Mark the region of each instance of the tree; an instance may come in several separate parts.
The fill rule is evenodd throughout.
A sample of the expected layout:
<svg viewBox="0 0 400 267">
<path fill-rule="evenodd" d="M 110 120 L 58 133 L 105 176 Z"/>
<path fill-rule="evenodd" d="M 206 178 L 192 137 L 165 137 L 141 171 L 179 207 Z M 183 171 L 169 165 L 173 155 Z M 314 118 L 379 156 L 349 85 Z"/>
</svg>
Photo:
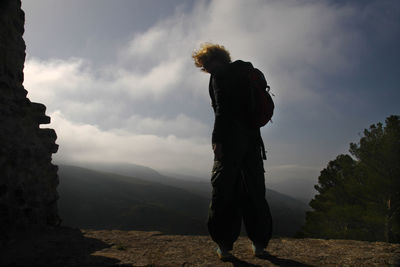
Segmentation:
<svg viewBox="0 0 400 267">
<path fill-rule="evenodd" d="M 386 119 L 386 127 L 381 123 L 371 125 L 369 129 L 364 129 L 364 135 L 358 143 L 350 143 L 350 155 L 340 155 L 328 164 L 327 168 L 322 170 L 318 179 L 318 183 L 314 188 L 319 192 L 309 204 L 314 209 L 306 214 L 306 221 L 301 235 L 313 237 L 355 239 L 375 241 L 400 242 L 400 117 L 392 115 Z"/>
</svg>

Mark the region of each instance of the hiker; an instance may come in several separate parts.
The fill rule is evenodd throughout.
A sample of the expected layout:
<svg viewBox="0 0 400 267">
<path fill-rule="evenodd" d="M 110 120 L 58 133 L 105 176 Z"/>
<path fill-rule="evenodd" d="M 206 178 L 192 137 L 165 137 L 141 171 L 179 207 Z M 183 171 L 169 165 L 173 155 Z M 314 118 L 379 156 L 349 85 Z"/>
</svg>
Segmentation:
<svg viewBox="0 0 400 267">
<path fill-rule="evenodd" d="M 249 126 L 249 109 L 250 95 L 248 73 L 254 69 L 251 63 L 239 60 L 231 63 L 229 52 L 222 45 L 206 43 L 201 45 L 200 49 L 193 52 L 192 56 L 196 66 L 205 72 L 211 74 L 209 84 L 209 92 L 213 109 L 215 114 L 215 120 L 212 135 L 212 147 L 214 154 L 214 162 L 211 175 L 212 195 L 207 225 L 211 237 L 217 245 L 217 255 L 222 261 L 233 257 L 231 250 L 241 231 L 241 222 L 243 218 L 247 234 L 252 243 L 252 248 L 254 256 L 261 256 L 265 254 L 265 250 L 271 237 L 272 231 L 272 219 L 268 203 L 265 198 L 265 183 L 263 161 L 264 150 L 259 127 L 254 128 Z"/>
</svg>

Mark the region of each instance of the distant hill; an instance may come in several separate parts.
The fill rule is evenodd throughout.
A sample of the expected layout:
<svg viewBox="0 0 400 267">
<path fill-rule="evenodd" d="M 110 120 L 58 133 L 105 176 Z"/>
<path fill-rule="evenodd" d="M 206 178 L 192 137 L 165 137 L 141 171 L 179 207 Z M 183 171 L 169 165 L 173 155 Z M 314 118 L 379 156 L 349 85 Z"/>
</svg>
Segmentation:
<svg viewBox="0 0 400 267">
<path fill-rule="evenodd" d="M 170 173 L 161 173 L 151 168 L 140 165 L 128 163 L 86 163 L 80 167 L 127 176 L 138 177 L 147 181 L 152 181 L 165 184 L 170 185 L 190 191 L 197 194 L 199 193 L 208 198 L 211 191 L 210 177 L 199 177 Z M 285 171 L 286 179 L 274 179 L 267 169 L 266 182 L 267 188 L 276 191 L 307 204 L 311 199 L 312 191 L 316 191 L 313 188 L 316 182 L 309 179 L 300 178 L 294 173 Z M 304 172 L 301 176 L 312 176 L 310 173 Z"/>
<path fill-rule="evenodd" d="M 60 199 L 59 204 L 59 213 L 65 225 L 76 227 L 98 229 L 124 229 L 157 230 L 167 233 L 205 233 L 206 229 L 201 218 L 206 217 L 207 211 L 203 208 L 209 204 L 207 199 L 187 192 L 178 188 L 136 178 L 95 171 L 79 167 L 60 165 L 59 170 L 60 183 L 59 188 Z"/>
<path fill-rule="evenodd" d="M 127 163 L 87 163 L 82 167 L 94 170 L 132 177 L 137 177 L 143 180 L 151 182 L 155 182 L 187 190 L 196 194 L 199 194 L 207 198 L 211 197 L 210 196 L 211 188 L 211 184 L 205 179 L 200 178 L 196 177 L 191 177 L 183 175 L 164 175 L 153 169 L 145 166 L 135 164 Z"/>
<path fill-rule="evenodd" d="M 165 233 L 184 234 L 207 234 L 206 221 L 211 189 L 209 183 L 205 182 L 190 181 L 162 176 L 155 174 L 149 178 L 151 171 L 142 173 L 146 178 L 139 178 L 102 171 L 97 171 L 75 166 L 59 165 L 60 184 L 58 190 L 60 195 L 59 206 L 59 212 L 64 225 L 75 227 L 91 229 L 149 230 L 157 230 Z M 304 222 L 304 212 L 308 207 L 301 202 L 272 190 L 267 190 L 267 195 L 274 221 L 274 234 L 280 236 L 293 236 Z"/>
</svg>

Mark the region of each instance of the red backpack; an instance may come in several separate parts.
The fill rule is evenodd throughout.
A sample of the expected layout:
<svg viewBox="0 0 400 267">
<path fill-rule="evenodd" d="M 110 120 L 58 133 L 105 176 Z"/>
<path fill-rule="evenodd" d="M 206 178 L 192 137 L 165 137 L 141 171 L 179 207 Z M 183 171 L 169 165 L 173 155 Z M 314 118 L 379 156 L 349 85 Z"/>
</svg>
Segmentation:
<svg viewBox="0 0 400 267">
<path fill-rule="evenodd" d="M 250 81 L 250 90 L 251 88 L 250 97 L 250 114 L 249 123 L 252 128 L 259 128 L 265 126 L 271 119 L 273 115 L 274 107 L 274 103 L 270 94 L 270 86 L 268 86 L 267 82 L 264 75 L 260 70 L 256 68 L 252 68 L 252 70 L 248 72 L 248 77 Z"/>
</svg>

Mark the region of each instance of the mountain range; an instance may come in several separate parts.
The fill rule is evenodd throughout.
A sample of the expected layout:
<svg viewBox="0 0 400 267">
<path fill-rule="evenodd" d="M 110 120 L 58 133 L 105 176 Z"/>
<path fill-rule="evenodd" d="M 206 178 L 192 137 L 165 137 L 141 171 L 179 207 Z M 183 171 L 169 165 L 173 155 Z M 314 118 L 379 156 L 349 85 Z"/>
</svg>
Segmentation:
<svg viewBox="0 0 400 267">
<path fill-rule="evenodd" d="M 109 229 L 132 230 L 159 231 L 171 234 L 207 234 L 206 222 L 211 190 L 210 183 L 192 178 L 188 179 L 165 176 L 150 168 L 142 166 L 129 164 L 91 164 L 86 168 L 75 166 L 60 164 L 58 173 L 60 182 L 58 190 L 60 197 L 58 204 L 60 216 L 63 220 L 63 225 L 88 229 Z M 293 236 L 302 226 L 308 206 L 302 202 L 273 190 L 267 189 L 266 197 L 269 203 L 274 222 L 274 236 Z"/>
</svg>

